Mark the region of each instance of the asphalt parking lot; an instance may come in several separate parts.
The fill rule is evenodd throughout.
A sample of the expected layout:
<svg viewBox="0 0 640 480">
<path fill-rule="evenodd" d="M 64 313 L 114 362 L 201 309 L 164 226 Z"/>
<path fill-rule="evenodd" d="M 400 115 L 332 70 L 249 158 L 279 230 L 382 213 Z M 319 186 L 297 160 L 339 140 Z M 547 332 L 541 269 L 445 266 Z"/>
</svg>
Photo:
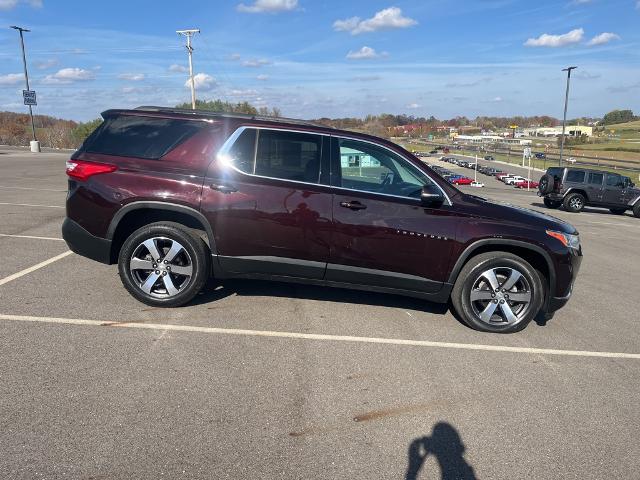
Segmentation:
<svg viewBox="0 0 640 480">
<path fill-rule="evenodd" d="M 402 297 L 315 287 L 253 281 L 213 285 L 185 309 L 157 309 L 138 303 L 122 288 L 115 266 L 105 266 L 69 253 L 60 236 L 66 190 L 65 153 L 34 154 L 0 148 L 0 356 L 0 477 L 5 478 L 386 478 L 475 478 L 516 478 L 637 478 L 640 467 L 640 409 L 638 398 L 640 375 L 640 219 L 591 208 L 578 215 L 556 210 L 552 214 L 572 222 L 581 233 L 585 257 L 572 301 L 545 325 L 531 324 L 524 332 L 505 336 L 477 333 L 460 324 L 445 307 Z M 518 191 L 480 173 L 486 189 L 462 188 L 490 198 L 548 212 L 534 192 Z"/>
</svg>

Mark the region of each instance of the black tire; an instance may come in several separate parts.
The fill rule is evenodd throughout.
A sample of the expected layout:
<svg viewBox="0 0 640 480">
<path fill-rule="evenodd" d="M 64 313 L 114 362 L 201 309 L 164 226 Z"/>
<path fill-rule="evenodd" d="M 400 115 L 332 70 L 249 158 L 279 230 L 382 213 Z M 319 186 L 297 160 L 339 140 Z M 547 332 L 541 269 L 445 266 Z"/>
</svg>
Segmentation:
<svg viewBox="0 0 640 480">
<path fill-rule="evenodd" d="M 540 311 L 544 301 L 545 293 L 544 287 L 537 271 L 527 262 L 516 255 L 506 252 L 496 251 L 481 254 L 471 258 L 460 271 L 451 294 L 451 302 L 456 312 L 462 321 L 470 327 L 476 330 L 493 333 L 513 333 L 524 329 Z M 506 278 L 502 280 L 502 272 L 495 276 L 500 285 L 506 285 L 510 277 L 505 273 L 515 269 L 522 277 L 508 292 L 499 292 L 492 299 L 471 301 L 472 290 L 493 295 L 491 289 L 475 289 L 482 282 L 487 271 L 504 272 Z M 513 296 L 516 294 L 526 295 L 528 292 L 530 299 L 528 303 L 520 304 L 504 298 L 504 294 Z M 485 308 L 498 301 L 494 308 L 496 313 L 487 320 L 482 320 L 480 314 L 486 311 L 480 312 L 478 307 Z M 506 321 L 505 310 L 511 311 L 518 319 L 510 323 Z M 518 289 L 518 284 L 527 287 L 521 290 Z M 501 323 L 498 317 L 503 320 Z M 501 305 L 506 304 L 506 308 Z"/>
<path fill-rule="evenodd" d="M 562 205 L 561 201 L 552 200 L 546 197 L 543 199 L 544 205 L 548 208 L 552 209 L 556 209 L 558 208 Z"/>
<path fill-rule="evenodd" d="M 545 173 L 540 179 L 538 188 L 540 195 L 544 196 L 552 192 L 554 188 L 554 177 Z"/>
<path fill-rule="evenodd" d="M 634 207 L 633 208 L 633 213 L 636 218 L 640 218 L 640 201 L 637 201 Z"/>
<path fill-rule="evenodd" d="M 613 214 L 617 215 L 621 215 L 625 213 L 627 209 L 623 208 L 611 208 L 610 211 Z"/>
<path fill-rule="evenodd" d="M 565 197 L 563 203 L 563 207 L 566 211 L 574 213 L 578 213 L 582 211 L 585 205 L 585 198 L 582 194 L 578 193 L 571 193 Z"/>
<path fill-rule="evenodd" d="M 210 267 L 210 256 L 207 246 L 193 231 L 182 225 L 170 222 L 159 222 L 147 225 L 133 232 L 125 241 L 119 253 L 118 267 L 121 280 L 124 286 L 133 297 L 145 304 L 160 307 L 176 307 L 184 305 L 193 299 L 202 289 L 209 277 Z M 161 260 L 170 256 L 170 250 L 174 244 L 181 249 L 168 263 Z M 157 251 L 155 256 L 142 243 L 151 239 Z M 138 262 L 151 263 L 151 270 L 142 267 L 134 268 L 133 257 Z M 143 286 L 149 282 L 149 292 L 143 291 Z M 169 286 L 175 289 L 171 294 Z M 155 280 L 151 277 L 156 273 Z M 160 257 L 160 263 L 156 257 Z M 191 272 L 188 276 L 185 272 Z M 180 273 L 175 273 L 180 269 Z"/>
</svg>

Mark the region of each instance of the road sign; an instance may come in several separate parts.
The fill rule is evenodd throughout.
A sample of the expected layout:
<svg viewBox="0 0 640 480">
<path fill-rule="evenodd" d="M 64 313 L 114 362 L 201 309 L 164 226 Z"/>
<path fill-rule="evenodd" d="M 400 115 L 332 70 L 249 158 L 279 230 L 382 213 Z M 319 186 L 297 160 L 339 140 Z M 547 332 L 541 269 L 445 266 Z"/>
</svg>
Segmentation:
<svg viewBox="0 0 640 480">
<path fill-rule="evenodd" d="M 27 105 L 37 105 L 36 96 L 36 92 L 32 90 L 23 90 L 23 96 L 24 104 Z"/>
</svg>

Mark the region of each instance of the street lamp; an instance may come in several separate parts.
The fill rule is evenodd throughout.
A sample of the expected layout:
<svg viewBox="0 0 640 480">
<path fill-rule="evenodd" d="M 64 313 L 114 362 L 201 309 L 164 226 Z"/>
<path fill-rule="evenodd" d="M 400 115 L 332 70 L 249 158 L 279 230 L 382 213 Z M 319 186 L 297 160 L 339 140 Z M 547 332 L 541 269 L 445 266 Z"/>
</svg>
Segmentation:
<svg viewBox="0 0 640 480">
<path fill-rule="evenodd" d="M 26 86 L 26 90 L 30 91 L 25 51 L 23 35 L 23 32 L 30 32 L 30 30 L 21 27 L 15 26 L 11 26 L 9 27 L 16 30 L 19 32 L 21 45 L 23 63 Z M 40 148 L 36 138 L 35 124 L 34 123 L 32 108 L 31 104 L 28 104 L 32 130 L 33 140 L 31 143 L 31 152 L 39 152 Z"/>
<path fill-rule="evenodd" d="M 578 68 L 577 66 L 573 66 L 562 70 L 567 72 L 567 81 L 565 102 L 562 129 L 561 145 L 560 149 L 559 166 L 562 166 L 563 153 L 565 140 L 565 133 L 567 112 L 569 95 L 570 80 L 571 76 L 571 71 Z"/>
</svg>

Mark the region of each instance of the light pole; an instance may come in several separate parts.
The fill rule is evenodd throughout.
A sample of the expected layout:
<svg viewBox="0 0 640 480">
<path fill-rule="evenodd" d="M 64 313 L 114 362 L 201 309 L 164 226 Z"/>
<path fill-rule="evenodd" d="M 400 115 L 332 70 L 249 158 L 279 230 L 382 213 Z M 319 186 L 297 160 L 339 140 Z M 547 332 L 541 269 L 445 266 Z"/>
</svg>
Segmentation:
<svg viewBox="0 0 640 480">
<path fill-rule="evenodd" d="M 193 73 L 192 55 L 193 49 L 191 45 L 191 41 L 192 37 L 195 33 L 200 33 L 200 29 L 189 29 L 185 30 L 180 30 L 176 31 L 177 34 L 186 36 L 187 42 L 186 48 L 188 52 L 189 66 L 189 70 L 191 93 L 191 97 L 192 109 L 196 109 L 195 87 Z"/>
<path fill-rule="evenodd" d="M 23 32 L 30 32 L 30 30 L 21 27 L 15 26 L 9 27 L 16 30 L 19 32 L 20 38 L 22 55 L 26 87 L 27 92 L 30 90 L 29 83 L 27 67 L 25 51 L 23 35 Z M 36 152 L 40 152 L 39 144 L 37 143 L 36 134 L 31 104 L 28 104 L 32 129 L 33 141 L 31 146 L 31 150 Z"/>
<path fill-rule="evenodd" d="M 562 70 L 567 72 L 567 81 L 565 101 L 563 121 L 561 143 L 559 161 L 559 166 L 562 166 L 563 153 L 565 140 L 565 133 L 567 112 L 569 95 L 570 81 L 571 75 L 571 71 L 578 68 L 577 66 L 573 66 Z"/>
</svg>

